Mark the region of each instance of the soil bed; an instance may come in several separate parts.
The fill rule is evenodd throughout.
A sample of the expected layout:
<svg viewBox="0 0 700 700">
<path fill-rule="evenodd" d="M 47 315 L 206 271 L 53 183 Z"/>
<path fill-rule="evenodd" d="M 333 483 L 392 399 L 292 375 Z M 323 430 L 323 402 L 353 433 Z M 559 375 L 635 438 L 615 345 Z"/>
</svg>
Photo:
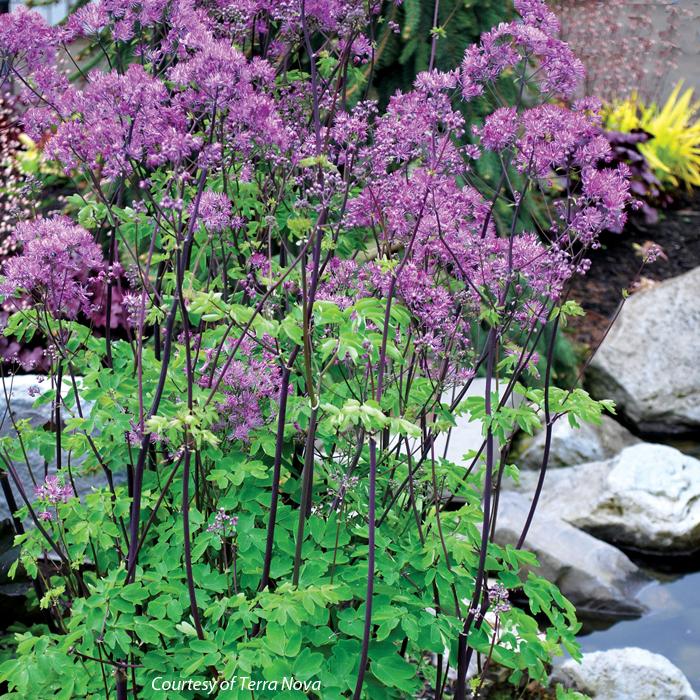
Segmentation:
<svg viewBox="0 0 700 700">
<path fill-rule="evenodd" d="M 700 189 L 690 195 L 683 193 L 678 198 L 673 209 L 663 212 L 658 223 L 647 227 L 630 223 L 622 234 L 605 234 L 601 240 L 601 248 L 591 253 L 591 268 L 586 276 L 575 278 L 572 287 L 572 297 L 580 303 L 587 313 L 585 318 L 571 319 L 570 327 L 573 340 L 594 347 L 600 340 L 622 297 L 622 289 L 629 289 L 640 271 L 641 259 L 634 246 L 650 241 L 660 245 L 668 259 L 659 258 L 655 263 L 645 266 L 642 272 L 641 288 L 662 280 L 680 275 L 700 265 Z"/>
</svg>

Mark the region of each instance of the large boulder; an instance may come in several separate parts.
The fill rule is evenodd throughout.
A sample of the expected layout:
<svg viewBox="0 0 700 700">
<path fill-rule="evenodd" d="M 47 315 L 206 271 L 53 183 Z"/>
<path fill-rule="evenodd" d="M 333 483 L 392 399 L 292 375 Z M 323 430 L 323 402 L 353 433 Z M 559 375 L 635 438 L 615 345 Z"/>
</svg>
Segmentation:
<svg viewBox="0 0 700 700">
<path fill-rule="evenodd" d="M 700 363 L 698 359 L 698 343 L 700 336 L 700 267 L 657 285 L 628 299 L 613 327 L 596 354 L 588 371 L 587 382 L 592 394 L 597 398 L 613 398 L 622 412 L 643 432 L 654 434 L 674 434 L 694 431 L 700 428 Z"/>
<path fill-rule="evenodd" d="M 647 608 L 635 598 L 637 592 L 650 581 L 621 551 L 572 526 L 547 509 L 538 508 L 525 541 L 525 548 L 536 554 L 540 563 L 537 573 L 557 585 L 565 596 L 575 604 L 581 616 L 612 619 L 638 616 Z M 517 543 L 530 507 L 530 499 L 516 492 L 504 491 L 500 496 L 495 535 L 496 542 L 502 545 Z"/>
<path fill-rule="evenodd" d="M 553 426 L 550 448 L 548 466 L 555 467 L 571 466 L 587 462 L 604 460 L 613 457 L 626 447 L 639 441 L 632 433 L 608 416 L 602 415 L 600 424 L 584 423 L 577 429 L 572 427 L 566 418 L 559 419 Z M 527 469 L 540 469 L 545 443 L 545 431 L 543 430 L 536 434 L 516 460 L 519 467 Z"/>
<path fill-rule="evenodd" d="M 665 552 L 686 553 L 700 548 L 700 461 L 666 445 L 642 443 L 625 448 L 618 456 L 611 459 L 547 472 L 541 500 L 542 507 L 557 514 L 569 523 L 609 542 L 650 552 Z M 522 474 L 521 490 L 532 493 L 537 475 L 531 472 Z"/>
<path fill-rule="evenodd" d="M 556 667 L 552 675 L 552 680 L 574 688 L 590 696 L 596 700 L 699 700 L 684 674 L 665 657 L 637 647 L 626 647 L 612 650 L 584 654 L 580 664 L 570 659 Z"/>
</svg>

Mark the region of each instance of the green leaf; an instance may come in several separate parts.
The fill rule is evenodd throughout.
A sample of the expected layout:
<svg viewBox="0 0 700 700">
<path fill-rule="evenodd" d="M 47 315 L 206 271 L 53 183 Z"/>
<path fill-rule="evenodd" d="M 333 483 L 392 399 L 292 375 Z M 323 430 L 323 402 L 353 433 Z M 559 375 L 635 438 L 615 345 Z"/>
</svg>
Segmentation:
<svg viewBox="0 0 700 700">
<path fill-rule="evenodd" d="M 395 687 L 408 692 L 414 689 L 416 685 L 414 681 L 416 670 L 413 665 L 404 660 L 398 653 L 394 653 L 372 660 L 370 667 L 372 674 L 386 686 Z"/>
<path fill-rule="evenodd" d="M 266 628 L 265 641 L 266 645 L 273 653 L 284 656 L 293 657 L 297 656 L 301 648 L 302 636 L 300 630 L 290 626 L 287 631 L 284 627 L 276 623 L 268 623 Z"/>
<path fill-rule="evenodd" d="M 313 652 L 307 647 L 305 647 L 295 661 L 293 666 L 295 678 L 304 681 L 315 677 L 319 674 L 324 662 L 324 656 L 318 652 Z"/>
</svg>

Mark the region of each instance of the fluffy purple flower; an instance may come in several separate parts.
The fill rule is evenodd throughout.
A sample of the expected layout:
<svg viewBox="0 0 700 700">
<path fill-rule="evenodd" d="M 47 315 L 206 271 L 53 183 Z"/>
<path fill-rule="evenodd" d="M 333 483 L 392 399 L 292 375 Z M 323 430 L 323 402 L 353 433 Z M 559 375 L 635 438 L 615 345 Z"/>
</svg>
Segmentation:
<svg viewBox="0 0 700 700">
<path fill-rule="evenodd" d="M 495 80 L 507 67 L 515 65 L 521 58 L 519 53 L 508 43 L 497 43 L 497 37 L 492 33 L 482 35 L 481 43 L 468 46 L 463 57 L 460 78 L 463 99 L 469 101 L 484 94 L 484 85 Z M 503 24 L 498 27 L 507 27 Z"/>
<path fill-rule="evenodd" d="M 198 216 L 210 232 L 215 233 L 221 232 L 229 226 L 231 222 L 231 203 L 229 199 L 225 194 L 212 192 L 203 192 L 199 202 Z"/>
<path fill-rule="evenodd" d="M 556 16 L 549 8 L 543 0 L 515 0 L 514 5 L 516 10 L 521 16 L 524 22 L 529 25 L 537 27 L 550 36 L 554 36 L 558 34 L 560 30 L 560 25 Z"/>
<path fill-rule="evenodd" d="M 151 76 L 139 65 L 133 63 L 123 76 L 115 72 L 103 73 L 95 70 L 83 90 L 70 89 L 60 99 L 61 115 L 43 107 L 43 113 L 49 112 L 56 125 L 56 132 L 48 141 L 46 148 L 47 155 L 61 162 L 67 171 L 83 166 L 102 170 L 105 176 L 112 178 L 132 172 L 132 161 L 145 160 L 150 167 L 181 161 L 201 146 L 201 138 L 191 135 L 183 109 L 172 104 L 166 87 L 162 82 Z M 43 135 L 34 133 L 35 138 Z"/>
<path fill-rule="evenodd" d="M 184 87 L 181 98 L 188 107 L 210 108 L 216 105 L 220 108 L 225 109 L 252 92 L 251 79 L 251 67 L 244 54 L 228 42 L 212 40 L 207 41 L 187 60 L 177 63 L 169 72 L 169 79 Z"/>
<path fill-rule="evenodd" d="M 242 341 L 233 360 L 224 352 L 219 361 L 226 364 L 225 369 L 214 372 L 214 379 L 221 377 L 220 389 L 225 399 L 217 405 L 221 415 L 221 422 L 216 427 L 227 432 L 229 439 L 249 442 L 251 431 L 263 426 L 270 411 L 268 407 L 278 398 L 280 389 L 281 371 L 275 356 L 259 347 L 254 339 L 246 336 Z M 211 386 L 209 362 L 215 356 L 212 350 L 205 351 L 207 361 L 201 369 L 200 386 Z M 239 342 L 235 339 L 230 339 L 227 343 L 229 349 Z"/>
<path fill-rule="evenodd" d="M 587 113 L 574 111 L 560 105 L 544 104 L 525 111 L 522 117 L 523 132 L 517 143 L 518 153 L 517 158 L 518 166 L 523 172 L 530 171 L 537 177 L 545 178 L 558 168 L 570 168 L 573 164 L 580 167 L 594 166 L 609 153 L 609 145 L 604 143 L 597 124 Z"/>
<path fill-rule="evenodd" d="M 585 245 L 593 244 L 602 230 L 606 229 L 605 222 L 605 218 L 603 212 L 595 206 L 583 206 L 570 217 L 570 227 L 573 234 L 579 242 Z"/>
<path fill-rule="evenodd" d="M 502 151 L 514 142 L 520 122 L 517 111 L 514 107 L 505 107 L 494 110 L 494 112 L 486 117 L 483 127 L 477 131 L 481 138 L 481 142 L 485 148 L 494 151 Z"/>
<path fill-rule="evenodd" d="M 54 506 L 60 503 L 65 503 L 75 496 L 75 492 L 71 486 L 64 484 L 62 479 L 55 475 L 46 476 L 45 482 L 35 488 L 35 497 L 39 500 L 43 502 Z"/>
<path fill-rule="evenodd" d="M 353 61 L 356 65 L 366 63 L 372 55 L 372 45 L 368 38 L 361 33 L 353 42 L 350 50 L 353 57 Z"/>
<path fill-rule="evenodd" d="M 16 230 L 16 236 L 23 244 L 22 253 L 5 261 L 2 270 L 5 277 L 0 284 L 0 294 L 11 297 L 19 293 L 31 295 L 34 300 L 44 304 L 53 315 L 74 318 L 81 311 L 87 313 L 91 311 L 91 286 L 104 267 L 102 251 L 85 229 L 75 225 L 67 217 L 55 217 L 48 219 L 37 219 L 20 223 Z"/>
<path fill-rule="evenodd" d="M 488 596 L 489 602 L 493 607 L 495 613 L 504 613 L 510 611 L 511 607 L 508 590 L 500 583 L 496 583 L 492 586 L 488 587 Z"/>
<path fill-rule="evenodd" d="M 583 193 L 587 200 L 597 207 L 603 213 L 603 227 L 612 230 L 622 230 L 626 219 L 626 206 L 631 204 L 632 198 L 630 194 L 630 172 L 627 164 L 620 164 L 616 168 L 598 169 L 591 167 L 584 168 L 582 173 Z"/>
<path fill-rule="evenodd" d="M 524 0 L 517 5 L 523 16 L 523 22 L 502 23 L 482 36 L 480 43 L 467 48 L 462 64 L 461 74 L 462 92 L 464 99 L 468 101 L 483 94 L 485 84 L 494 82 L 507 68 L 512 68 L 527 61 L 536 63 L 536 68 L 532 73 L 544 95 L 572 96 L 585 75 L 583 64 L 574 55 L 568 45 L 557 37 L 559 25 L 556 19 L 543 2 L 538 0 Z"/>
<path fill-rule="evenodd" d="M 343 260 L 334 256 L 329 262 L 328 271 L 319 286 L 316 299 L 335 302 L 341 309 L 349 307 L 358 299 L 371 296 L 375 290 L 373 280 L 380 270 L 375 263 L 360 265 L 354 260 Z"/>
<path fill-rule="evenodd" d="M 238 150 L 243 154 L 247 154 L 257 148 L 269 156 L 276 150 L 287 152 L 294 140 L 294 130 L 283 118 L 276 102 L 270 95 L 260 91 L 251 91 L 244 99 L 238 100 L 230 106 L 228 114 L 227 125 L 230 130 L 233 142 Z"/>
<path fill-rule="evenodd" d="M 81 7 L 69 16 L 67 23 L 67 28 L 70 38 L 87 37 L 97 36 L 110 24 L 110 17 L 104 3 L 98 2 L 92 2 Z"/>
<path fill-rule="evenodd" d="M 453 89 L 457 86 L 459 78 L 459 71 L 456 70 L 444 72 L 435 70 L 420 72 L 417 76 L 414 83 L 417 90 L 429 93 L 436 93 L 445 90 Z"/>
<path fill-rule="evenodd" d="M 0 15 L 0 62 L 6 61 L 21 62 L 31 71 L 53 60 L 56 55 L 56 48 L 59 42 L 59 35 L 58 30 L 50 26 L 37 11 L 29 11 L 21 4 L 17 9 L 10 13 Z"/>
<path fill-rule="evenodd" d="M 429 167 L 450 168 L 456 173 L 461 166 L 461 159 L 451 136 L 458 137 L 463 133 L 464 119 L 460 112 L 455 110 L 448 95 L 442 88 L 444 74 L 433 73 L 422 74 L 418 89 L 404 94 L 400 93 L 392 97 L 385 113 L 375 125 L 372 145 L 361 151 L 363 161 L 381 186 L 394 186 L 388 182 L 393 177 L 387 174 L 395 170 L 396 166 L 422 160 Z M 443 133 L 440 139 L 427 138 L 427 135 Z M 403 176 L 397 173 L 403 181 Z"/>
<path fill-rule="evenodd" d="M 125 3 L 120 0 L 99 0 L 82 7 L 69 17 L 67 24 L 67 38 L 73 40 L 82 37 L 92 37 L 108 27 L 117 41 L 130 41 L 137 33 L 167 19 L 172 23 L 175 37 L 170 37 L 170 42 L 177 38 L 188 27 L 194 36 L 203 23 L 202 14 L 198 12 L 190 0 L 179 0 L 175 4 L 162 0 L 143 0 L 138 3 Z"/>
<path fill-rule="evenodd" d="M 238 521 L 238 517 L 229 515 L 226 512 L 224 508 L 220 508 L 216 514 L 213 523 L 207 527 L 207 531 L 218 534 L 220 536 L 225 536 L 230 535 L 232 531 L 236 528 Z"/>
</svg>

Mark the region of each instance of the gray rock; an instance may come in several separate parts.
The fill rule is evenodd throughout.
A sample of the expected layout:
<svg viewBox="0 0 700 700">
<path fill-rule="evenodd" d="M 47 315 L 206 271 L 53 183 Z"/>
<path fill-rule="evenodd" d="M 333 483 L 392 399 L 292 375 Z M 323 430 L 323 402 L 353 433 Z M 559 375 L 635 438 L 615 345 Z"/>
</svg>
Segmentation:
<svg viewBox="0 0 700 700">
<path fill-rule="evenodd" d="M 664 434 L 684 433 L 700 428 L 700 364 L 698 360 L 698 345 L 700 326 L 700 267 L 629 298 L 611 331 L 600 347 L 589 369 L 587 382 L 592 394 L 598 398 L 613 398 L 621 410 L 642 432 Z"/>
<path fill-rule="evenodd" d="M 36 375 L 22 375 L 14 377 L 6 377 L 4 387 L 0 379 L 0 436 L 17 436 L 12 423 L 27 418 L 32 426 L 37 427 L 49 423 L 52 416 L 52 401 L 37 407 L 33 406 L 38 397 L 33 388 L 37 388 L 41 394 L 51 388 L 50 381 L 44 377 Z M 17 461 L 14 465 L 28 499 L 33 500 L 35 482 L 42 483 L 44 474 L 44 460 L 37 452 L 28 452 L 29 467 L 24 461 Z M 97 474 L 86 476 L 75 475 L 75 483 L 79 494 L 83 494 L 92 488 L 106 485 L 106 480 L 101 471 Z M 11 516 L 4 494 L 0 491 L 0 521 Z M 8 479 L 18 506 L 23 506 L 24 502 L 12 477 L 8 473 Z M 89 414 L 90 405 L 86 403 L 81 406 L 85 415 Z M 48 464 L 49 475 L 56 472 L 55 464 Z M 62 389 L 63 396 L 70 390 L 66 383 Z M 72 465 L 78 473 L 80 466 L 73 461 Z M 67 458 L 67 454 L 62 460 L 65 465 Z M 6 398 L 6 391 L 9 398 L 9 407 Z M 115 482 L 122 480 L 115 476 Z"/>
<path fill-rule="evenodd" d="M 537 573 L 558 586 L 564 595 L 575 604 L 580 615 L 611 619 L 638 616 L 647 608 L 635 598 L 637 592 L 650 581 L 621 551 L 568 524 L 546 508 L 537 508 L 525 542 L 525 548 L 535 553 L 540 563 Z M 502 545 L 516 543 L 529 512 L 530 499 L 520 494 L 508 491 L 501 493 L 495 535 L 495 541 Z"/>
<path fill-rule="evenodd" d="M 7 397 L 15 420 L 29 419 L 31 425 L 35 427 L 51 421 L 51 402 L 36 408 L 34 406 L 39 393 L 32 395 L 32 390 L 42 393 L 51 388 L 50 381 L 45 377 L 37 375 L 20 375 L 13 377 L 6 377 L 4 383 L 0 379 L 0 436 L 15 435 L 12 418 L 8 410 Z"/>
<path fill-rule="evenodd" d="M 699 700 L 684 674 L 665 657 L 637 647 L 625 647 L 618 649 L 584 654 L 580 665 L 571 659 L 556 667 L 551 679 L 590 695 L 595 700 Z"/>
<path fill-rule="evenodd" d="M 642 443 L 625 448 L 616 458 L 552 471 L 547 474 L 540 504 L 573 525 L 614 544 L 655 552 L 688 552 L 700 548 L 700 461 L 666 445 Z M 532 493 L 536 479 L 535 473 L 523 473 L 521 480 L 521 490 Z"/>
<path fill-rule="evenodd" d="M 639 441 L 632 433 L 608 416 L 602 415 L 600 424 L 582 423 L 579 429 L 572 428 L 566 418 L 559 419 L 553 426 L 548 465 L 552 467 L 572 466 L 586 462 L 605 460 L 614 456 L 626 447 Z M 545 431 L 539 431 L 516 460 L 519 467 L 527 469 L 540 469 L 545 441 Z"/>
</svg>

